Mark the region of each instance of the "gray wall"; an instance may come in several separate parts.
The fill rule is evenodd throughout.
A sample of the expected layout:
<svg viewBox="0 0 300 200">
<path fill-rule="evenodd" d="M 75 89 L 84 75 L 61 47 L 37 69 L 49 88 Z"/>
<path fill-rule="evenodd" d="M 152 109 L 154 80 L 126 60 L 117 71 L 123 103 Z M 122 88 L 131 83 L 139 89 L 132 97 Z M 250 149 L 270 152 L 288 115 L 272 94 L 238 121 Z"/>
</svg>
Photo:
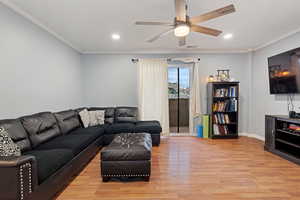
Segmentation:
<svg viewBox="0 0 300 200">
<path fill-rule="evenodd" d="M 81 93 L 81 70 L 80 55 L 72 49 L 63 44 L 53 37 L 30 22 L 0 4 L 0 72 L 1 76 L 0 81 L 0 118 L 12 118 L 27 114 L 48 110 L 53 111 L 80 106 L 82 104 Z"/>
<path fill-rule="evenodd" d="M 287 106 L 287 95 L 270 95 L 269 89 L 268 74 L 268 57 L 281 53 L 300 46 L 300 32 L 289 37 L 257 51 L 253 53 L 252 67 L 251 94 L 252 99 L 250 117 L 250 133 L 254 133 L 264 137 L 264 116 L 267 114 L 279 114 L 288 115 Z M 295 107 L 299 113 L 300 99 L 300 95 L 295 95 Z"/>
<path fill-rule="evenodd" d="M 248 132 L 248 113 L 249 99 L 250 73 L 249 58 L 248 54 L 200 54 L 196 55 L 82 55 L 83 78 L 84 84 L 83 90 L 84 92 L 84 103 L 88 106 L 109 106 L 122 105 L 137 106 L 138 102 L 137 91 L 137 65 L 131 62 L 131 58 L 176 57 L 201 57 L 201 69 L 200 74 L 201 80 L 202 102 L 202 110 L 206 113 L 206 89 L 207 77 L 211 74 L 216 74 L 216 69 L 222 69 L 227 68 L 231 70 L 231 75 L 241 82 L 241 97 L 240 132 Z"/>
</svg>

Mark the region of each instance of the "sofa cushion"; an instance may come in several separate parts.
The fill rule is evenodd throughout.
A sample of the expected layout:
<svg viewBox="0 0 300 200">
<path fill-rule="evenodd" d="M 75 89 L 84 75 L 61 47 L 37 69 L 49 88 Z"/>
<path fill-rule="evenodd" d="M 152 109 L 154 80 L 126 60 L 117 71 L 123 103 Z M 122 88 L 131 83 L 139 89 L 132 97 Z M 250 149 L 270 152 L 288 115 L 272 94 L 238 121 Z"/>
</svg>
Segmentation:
<svg viewBox="0 0 300 200">
<path fill-rule="evenodd" d="M 41 112 L 43 113 L 38 113 L 33 115 L 27 116 L 21 118 L 21 121 L 25 129 L 29 135 L 29 138 L 31 141 L 32 146 L 35 147 L 51 139 L 60 135 L 61 135 L 58 125 L 55 118 L 53 114 L 49 112 Z"/>
<path fill-rule="evenodd" d="M 39 184 L 41 183 L 63 166 L 72 159 L 74 155 L 73 154 L 71 150 L 65 149 L 53 149 L 51 150 L 36 150 L 25 152 L 24 155 L 31 155 L 35 156 L 37 162 L 37 166 L 38 178 Z"/>
<path fill-rule="evenodd" d="M 160 123 L 157 121 L 137 121 L 134 130 L 135 133 L 144 133 L 142 132 L 151 133 L 161 133 L 162 129 Z"/>
<path fill-rule="evenodd" d="M 20 120 L 18 119 L 9 119 L 5 120 L 1 120 L 0 123 L 0 127 L 3 127 L 8 133 L 13 142 L 19 146 L 21 151 L 23 152 L 31 149 L 31 146 L 30 141 L 26 132 Z"/>
<path fill-rule="evenodd" d="M 115 111 L 115 121 L 118 123 L 135 123 L 137 121 L 138 109 L 135 107 L 117 107 Z"/>
<path fill-rule="evenodd" d="M 113 123 L 115 124 L 108 125 L 105 129 L 105 134 L 110 134 L 127 133 L 132 133 L 134 130 L 135 125 L 132 123 Z"/>
<path fill-rule="evenodd" d="M 42 144 L 35 149 L 40 150 L 44 150 L 51 149 L 64 148 L 72 150 L 73 154 L 76 155 L 86 148 L 88 145 L 94 141 L 94 137 L 91 135 L 77 135 L 70 134 L 58 137 L 57 137 L 43 144 Z"/>
<path fill-rule="evenodd" d="M 80 127 L 81 127 L 81 125 L 76 112 L 72 110 L 66 110 L 68 111 L 63 111 L 55 113 L 54 114 L 54 115 L 56 118 L 60 129 L 63 135 L 64 134 L 68 134 L 69 132 L 74 130 Z"/>
<path fill-rule="evenodd" d="M 115 113 L 115 108 L 113 107 L 92 107 L 87 110 L 91 111 L 104 110 L 105 112 L 105 123 L 110 124 L 114 123 Z"/>
<path fill-rule="evenodd" d="M 101 125 L 103 126 L 96 126 L 85 128 L 80 128 L 75 130 L 71 132 L 70 131 L 70 135 L 83 135 L 90 136 L 94 140 L 98 138 L 99 137 L 103 136 L 105 131 L 105 125 Z"/>
</svg>

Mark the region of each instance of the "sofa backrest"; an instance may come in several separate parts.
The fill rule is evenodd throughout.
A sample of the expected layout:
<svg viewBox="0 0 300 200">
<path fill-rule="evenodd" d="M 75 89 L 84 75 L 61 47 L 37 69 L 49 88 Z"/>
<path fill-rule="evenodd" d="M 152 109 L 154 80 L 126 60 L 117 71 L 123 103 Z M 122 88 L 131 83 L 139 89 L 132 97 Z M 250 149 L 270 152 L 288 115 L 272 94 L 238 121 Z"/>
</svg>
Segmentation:
<svg viewBox="0 0 300 200">
<path fill-rule="evenodd" d="M 55 118 L 53 114 L 49 112 L 42 112 L 40 113 L 34 114 L 29 116 L 25 116 L 21 118 L 21 121 L 25 129 L 29 135 L 29 138 L 33 147 L 35 147 L 57 136 L 61 135 L 58 125 Z"/>
<path fill-rule="evenodd" d="M 27 134 L 20 120 L 18 119 L 7 119 L 5 120 L 1 120 L 0 123 L 0 127 L 3 127 L 7 132 L 11 138 L 14 142 L 16 144 L 19 146 L 22 152 L 27 151 L 31 149 L 31 144 Z"/>
<path fill-rule="evenodd" d="M 54 115 L 58 123 L 58 125 L 62 134 L 67 134 L 72 131 L 76 129 L 81 127 L 81 125 L 78 116 L 77 112 L 73 110 L 65 110 L 67 111 L 63 111 L 55 113 L 54 114 Z"/>
<path fill-rule="evenodd" d="M 105 110 L 105 123 L 109 124 L 113 124 L 115 119 L 115 108 L 113 107 L 92 107 L 88 109 L 89 111 L 104 110 Z"/>
<path fill-rule="evenodd" d="M 135 107 L 117 107 L 115 110 L 115 121 L 118 123 L 126 123 L 128 122 L 133 123 L 137 121 L 138 113 L 138 109 Z"/>
</svg>

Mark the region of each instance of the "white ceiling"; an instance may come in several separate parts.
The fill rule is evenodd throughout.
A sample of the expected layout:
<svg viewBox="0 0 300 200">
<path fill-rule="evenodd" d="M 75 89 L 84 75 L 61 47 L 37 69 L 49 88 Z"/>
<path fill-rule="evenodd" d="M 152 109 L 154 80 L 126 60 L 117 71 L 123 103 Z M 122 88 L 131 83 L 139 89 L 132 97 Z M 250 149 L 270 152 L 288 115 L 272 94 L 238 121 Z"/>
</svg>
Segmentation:
<svg viewBox="0 0 300 200">
<path fill-rule="evenodd" d="M 125 53 L 166 52 L 170 53 L 181 52 L 187 52 L 187 50 L 178 47 L 178 43 L 175 37 L 172 33 L 157 41 L 151 44 L 144 42 L 149 38 L 167 28 L 163 27 L 141 26 L 135 26 L 134 21 L 173 21 L 175 13 L 174 8 L 174 0 L 25 0 L 12 0 L 8 1 L 2 1 L 8 6 L 35 22 L 62 40 L 84 53 Z M 300 27 L 300 14 L 299 10 L 300 4 L 300 0 L 189 0 L 189 16 L 195 16 L 222 7 L 232 3 L 235 5 L 237 12 L 229 15 L 206 22 L 201 25 L 222 30 L 226 33 L 234 33 L 234 38 L 227 41 L 223 40 L 221 36 L 216 38 L 196 33 L 189 34 L 187 41 L 187 45 L 198 45 L 200 48 L 196 51 L 245 51 L 258 48 L 294 32 L 298 31 Z M 119 33 L 122 39 L 118 41 L 111 41 L 111 33 Z"/>
</svg>

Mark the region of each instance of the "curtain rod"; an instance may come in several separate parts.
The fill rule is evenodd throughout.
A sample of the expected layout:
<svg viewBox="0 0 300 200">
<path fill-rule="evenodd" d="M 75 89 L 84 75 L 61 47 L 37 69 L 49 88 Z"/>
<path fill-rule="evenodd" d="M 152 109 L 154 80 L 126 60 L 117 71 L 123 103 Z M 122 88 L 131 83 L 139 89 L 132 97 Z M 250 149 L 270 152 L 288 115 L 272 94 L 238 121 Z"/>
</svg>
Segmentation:
<svg viewBox="0 0 300 200">
<path fill-rule="evenodd" d="M 139 61 L 139 59 L 138 58 L 134 58 L 130 60 L 134 63 L 138 63 Z M 172 61 L 172 58 L 167 58 L 167 61 Z M 199 61 L 202 59 L 198 58 L 196 59 Z"/>
</svg>

